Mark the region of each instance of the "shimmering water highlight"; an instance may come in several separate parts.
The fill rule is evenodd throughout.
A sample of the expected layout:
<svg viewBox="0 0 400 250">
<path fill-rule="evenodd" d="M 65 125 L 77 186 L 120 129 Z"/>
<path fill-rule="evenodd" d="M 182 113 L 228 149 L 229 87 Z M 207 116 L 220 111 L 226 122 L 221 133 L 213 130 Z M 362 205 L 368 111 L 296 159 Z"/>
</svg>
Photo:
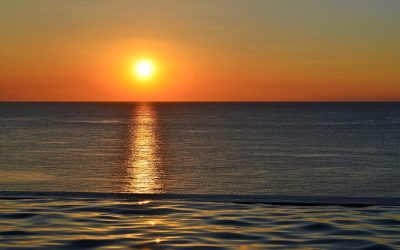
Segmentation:
<svg viewBox="0 0 400 250">
<path fill-rule="evenodd" d="M 400 211 L 398 207 L 378 206 L 355 208 L 332 206 L 319 207 L 252 204 L 241 204 L 225 202 L 209 202 L 169 200 L 128 200 L 112 199 L 39 197 L 27 199 L 4 197 L 0 200 L 0 248 L 19 249 L 35 247 L 39 249 L 78 248 L 110 248 L 125 249 L 130 247 L 137 249 L 366 249 L 395 249 L 400 247 Z"/>
</svg>

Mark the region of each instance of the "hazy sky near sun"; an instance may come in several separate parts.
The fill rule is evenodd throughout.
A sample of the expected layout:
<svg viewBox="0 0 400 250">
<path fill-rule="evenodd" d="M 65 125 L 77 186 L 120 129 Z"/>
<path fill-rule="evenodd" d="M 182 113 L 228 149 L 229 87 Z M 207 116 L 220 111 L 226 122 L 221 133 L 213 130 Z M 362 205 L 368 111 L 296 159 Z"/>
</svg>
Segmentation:
<svg viewBox="0 0 400 250">
<path fill-rule="evenodd" d="M 73 101 L 134 101 L 138 100 L 177 101 L 284 101 L 400 100 L 400 0 L 291 0 L 144 0 L 140 1 L 104 0 L 1 0 L 0 8 L 0 100 Z M 138 82 L 132 74 L 131 66 L 136 59 L 142 57 L 151 58 L 157 65 L 158 71 L 154 78 L 146 83 Z"/>
</svg>

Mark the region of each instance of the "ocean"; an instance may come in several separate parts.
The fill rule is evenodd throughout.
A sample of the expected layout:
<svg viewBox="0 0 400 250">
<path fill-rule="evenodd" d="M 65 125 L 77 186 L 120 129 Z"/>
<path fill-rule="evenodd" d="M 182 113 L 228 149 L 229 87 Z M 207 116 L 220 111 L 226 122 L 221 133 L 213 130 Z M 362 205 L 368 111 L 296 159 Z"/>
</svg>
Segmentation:
<svg viewBox="0 0 400 250">
<path fill-rule="evenodd" d="M 400 103 L 0 103 L 0 248 L 11 249 L 109 249 L 368 249 L 400 249 Z"/>
<path fill-rule="evenodd" d="M 50 191 L 73 192 L 202 194 L 276 195 L 305 196 L 388 197 L 400 197 L 400 103 L 0 103 L 0 190 L 13 191 Z"/>
</svg>

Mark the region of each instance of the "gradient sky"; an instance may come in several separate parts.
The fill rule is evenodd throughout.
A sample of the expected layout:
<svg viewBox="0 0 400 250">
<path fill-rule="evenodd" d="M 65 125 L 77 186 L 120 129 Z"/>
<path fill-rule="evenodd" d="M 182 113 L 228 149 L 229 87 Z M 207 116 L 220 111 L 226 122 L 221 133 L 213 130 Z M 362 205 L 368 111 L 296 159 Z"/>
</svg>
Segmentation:
<svg viewBox="0 0 400 250">
<path fill-rule="evenodd" d="M 31 101 L 361 101 L 400 101 L 400 1 L 396 0 L 240 0 L 145 0 L 141 1 L 103 0 L 1 0 L 0 5 L 0 100 Z M 145 84 L 136 81 L 130 71 L 131 64 L 139 57 L 151 57 L 160 68 L 155 78 Z"/>
</svg>

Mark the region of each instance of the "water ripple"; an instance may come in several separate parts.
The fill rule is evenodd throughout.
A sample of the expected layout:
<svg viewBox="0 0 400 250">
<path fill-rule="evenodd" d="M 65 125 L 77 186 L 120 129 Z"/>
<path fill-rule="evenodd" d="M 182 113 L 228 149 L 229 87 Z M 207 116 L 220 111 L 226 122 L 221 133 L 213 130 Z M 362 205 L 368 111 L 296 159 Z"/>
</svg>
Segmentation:
<svg viewBox="0 0 400 250">
<path fill-rule="evenodd" d="M 42 249 L 120 248 L 149 249 L 303 249 L 396 249 L 400 247 L 400 208 L 395 206 L 374 206 L 359 208 L 335 206 L 305 206 L 250 204 L 241 204 L 225 202 L 215 202 L 168 200 L 155 199 L 150 201 L 132 201 L 120 199 L 68 198 L 36 198 L 12 199 L 2 198 L 0 202 L 0 248 L 9 249 L 16 248 L 20 249 L 36 247 Z"/>
</svg>

